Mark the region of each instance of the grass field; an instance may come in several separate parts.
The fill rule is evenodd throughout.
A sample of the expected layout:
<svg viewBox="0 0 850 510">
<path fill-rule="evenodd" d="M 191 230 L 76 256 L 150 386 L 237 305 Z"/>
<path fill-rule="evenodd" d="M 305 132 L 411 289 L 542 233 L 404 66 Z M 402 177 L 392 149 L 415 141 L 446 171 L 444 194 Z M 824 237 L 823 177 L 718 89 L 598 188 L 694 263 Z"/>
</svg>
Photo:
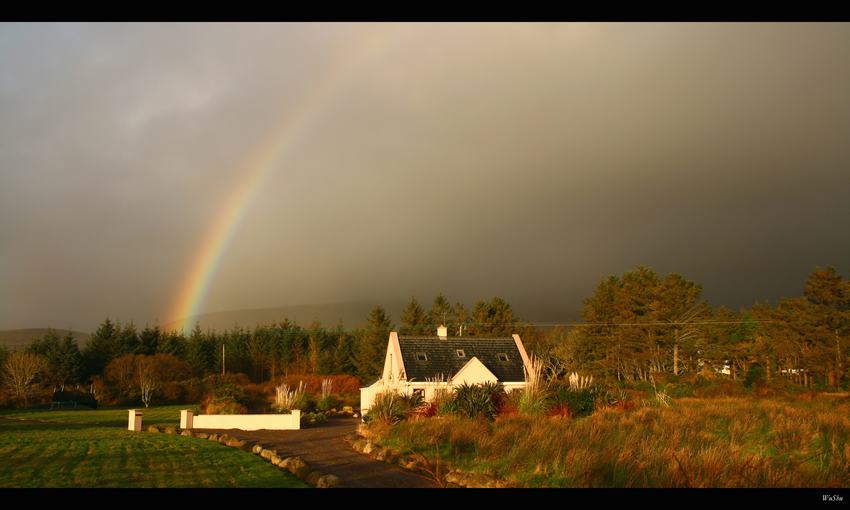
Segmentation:
<svg viewBox="0 0 850 510">
<path fill-rule="evenodd" d="M 404 451 L 417 451 L 446 466 L 496 476 L 526 487 L 850 487 L 850 398 L 819 397 L 810 401 L 729 397 L 706 399 L 686 398 L 675 400 L 671 407 L 644 407 L 631 410 L 604 409 L 582 419 L 517 417 L 498 417 L 495 422 L 454 417 L 413 419 L 391 426 L 375 422 L 369 428 L 379 443 Z"/>
<path fill-rule="evenodd" d="M 39 423 L 0 419 L 0 487 L 40 488 L 61 487 L 144 488 L 191 487 L 287 488 L 306 487 L 303 482 L 252 454 L 205 440 L 168 434 L 134 433 L 127 430 L 127 409 L 100 409 L 96 410 L 59 410 L 1 411 L 0 417 L 35 420 Z M 179 425 L 179 409 L 187 406 L 170 406 L 144 409 L 144 425 Z"/>
</svg>

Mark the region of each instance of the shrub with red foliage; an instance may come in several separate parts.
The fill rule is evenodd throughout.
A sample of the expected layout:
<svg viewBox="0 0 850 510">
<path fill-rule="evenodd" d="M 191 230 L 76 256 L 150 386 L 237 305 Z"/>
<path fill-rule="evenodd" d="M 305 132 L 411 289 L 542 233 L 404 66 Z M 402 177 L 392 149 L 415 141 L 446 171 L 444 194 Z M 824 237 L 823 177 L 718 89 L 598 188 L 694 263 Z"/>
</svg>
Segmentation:
<svg viewBox="0 0 850 510">
<path fill-rule="evenodd" d="M 264 383 L 250 383 L 238 386 L 244 391 L 247 402 L 248 409 L 252 412 L 266 412 L 275 399 L 275 393 L 274 386 L 269 382 Z"/>
<path fill-rule="evenodd" d="M 437 405 L 435 402 L 431 402 L 410 411 L 409 415 L 413 417 L 432 417 L 436 415 L 437 411 Z"/>
<path fill-rule="evenodd" d="M 183 384 L 174 382 L 170 382 L 163 385 L 162 390 L 161 397 L 165 404 L 166 403 L 175 404 L 184 402 L 185 392 Z"/>
<path fill-rule="evenodd" d="M 622 400 L 615 403 L 611 408 L 623 411 L 629 411 L 635 408 L 636 406 L 635 402 L 631 400 Z"/>
<path fill-rule="evenodd" d="M 569 406 L 565 404 L 561 404 L 554 406 L 547 412 L 547 416 L 552 417 L 569 418 L 573 415 L 570 411 Z"/>
<path fill-rule="evenodd" d="M 497 409 L 497 414 L 500 416 L 518 416 L 518 403 L 517 401 L 518 397 L 521 393 L 521 391 L 516 390 L 509 394 L 503 394 L 496 403 Z"/>
</svg>

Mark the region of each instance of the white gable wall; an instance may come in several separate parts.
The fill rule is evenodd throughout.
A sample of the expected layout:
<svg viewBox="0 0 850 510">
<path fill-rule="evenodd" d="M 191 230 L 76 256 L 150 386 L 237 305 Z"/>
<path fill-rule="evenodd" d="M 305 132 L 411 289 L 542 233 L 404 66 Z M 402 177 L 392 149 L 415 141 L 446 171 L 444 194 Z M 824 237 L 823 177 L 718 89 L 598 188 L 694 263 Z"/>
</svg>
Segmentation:
<svg viewBox="0 0 850 510">
<path fill-rule="evenodd" d="M 497 383 L 498 379 L 477 357 L 473 356 L 455 375 L 451 381 L 452 386 L 456 387 L 464 384 L 468 384 L 472 385 L 486 383 Z"/>
<path fill-rule="evenodd" d="M 391 385 L 402 380 L 406 380 L 403 361 L 401 354 L 399 341 L 397 332 L 391 332 L 386 351 L 384 367 L 382 375 L 382 381 L 387 385 Z"/>
</svg>

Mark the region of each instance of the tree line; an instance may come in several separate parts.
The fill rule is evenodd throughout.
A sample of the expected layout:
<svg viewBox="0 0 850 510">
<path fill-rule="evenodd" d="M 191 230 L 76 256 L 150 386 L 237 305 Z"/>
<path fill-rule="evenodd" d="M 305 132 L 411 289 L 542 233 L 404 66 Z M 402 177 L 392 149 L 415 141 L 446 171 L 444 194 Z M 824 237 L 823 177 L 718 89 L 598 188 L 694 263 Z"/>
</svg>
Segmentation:
<svg viewBox="0 0 850 510">
<path fill-rule="evenodd" d="M 81 350 L 72 334 L 61 337 L 52 331 L 31 343 L 22 354 L 0 349 L 0 361 L 7 386 L 21 385 L 28 377 L 9 373 L 16 367 L 31 366 L 41 371 L 41 381 L 58 388 L 68 384 L 91 384 L 106 377 L 112 385 L 139 375 L 142 364 L 159 377 L 176 379 L 200 378 L 223 372 L 245 374 L 256 383 L 291 374 L 356 374 L 365 386 L 380 377 L 389 332 L 396 329 L 403 335 L 435 335 L 437 325 L 446 325 L 450 336 L 492 337 L 520 333 L 527 350 L 546 360 L 551 378 L 575 371 L 611 381 L 645 381 L 654 373 L 686 374 L 723 373 L 736 380 L 757 369 L 768 380 L 780 379 L 806 387 L 846 387 L 848 382 L 848 337 L 850 333 L 850 283 L 832 268 L 818 268 L 808 277 L 800 297 L 782 299 L 776 307 L 762 302 L 736 312 L 723 306 L 713 307 L 701 298 L 702 286 L 674 272 L 663 277 L 648 267 L 638 267 L 621 275 L 605 277 L 583 304 L 582 323 L 543 328 L 521 319 L 504 299 L 479 300 L 470 308 L 439 294 L 426 310 L 414 296 L 404 308 L 397 328 L 384 308 L 377 306 L 370 312 L 365 328 L 345 329 L 342 324 L 327 328 L 316 321 L 304 328 L 289 319 L 248 329 L 237 327 L 227 331 L 203 331 L 198 324 L 188 335 L 147 325 L 140 330 L 131 322 L 121 323 L 105 318 Z M 16 366 L 9 365 L 12 358 L 28 354 L 29 364 L 15 358 Z"/>
<path fill-rule="evenodd" d="M 236 327 L 226 331 L 203 331 L 198 323 L 189 334 L 147 325 L 140 330 L 133 322 L 123 323 L 106 318 L 91 335 L 86 345 L 81 348 L 71 333 L 61 336 L 51 329 L 43 337 L 35 339 L 20 353 L 16 353 L 15 361 L 28 361 L 14 372 L 39 372 L 41 382 L 58 390 L 67 385 L 88 385 L 103 381 L 119 387 L 138 386 L 137 378 L 153 373 L 166 380 L 201 378 L 224 372 L 245 374 L 256 383 L 291 374 L 354 374 L 366 383 L 380 376 L 389 332 L 397 328 L 384 308 L 377 306 L 370 312 L 365 328 L 345 329 L 342 324 L 327 328 L 315 321 L 305 328 L 288 319 L 271 324 L 259 325 L 251 329 Z M 512 333 L 519 320 L 507 302 L 499 297 L 475 303 L 470 314 L 459 301 L 452 305 L 442 293 L 435 298 L 430 309 L 425 312 L 414 298 L 402 314 L 401 333 L 406 334 L 434 334 L 438 325 L 445 322 L 454 332 L 464 335 L 494 335 Z M 9 360 L 9 352 L 0 351 L 0 361 Z M 483 323 L 499 323 L 487 327 Z"/>
<path fill-rule="evenodd" d="M 726 374 L 734 381 L 753 371 L 768 381 L 781 380 L 808 387 L 848 387 L 848 337 L 850 333 L 850 281 L 846 280 L 832 267 L 816 268 L 804 283 L 802 296 L 783 299 L 775 306 L 762 302 L 736 312 L 722 306 L 714 308 L 701 298 L 702 286 L 675 273 L 663 277 L 647 267 L 639 267 L 620 276 L 610 276 L 599 283 L 592 295 L 584 301 L 581 324 L 552 330 L 538 338 L 538 351 L 546 356 L 553 371 L 578 370 L 611 380 L 626 381 L 646 381 L 652 373 L 689 374 Z"/>
</svg>

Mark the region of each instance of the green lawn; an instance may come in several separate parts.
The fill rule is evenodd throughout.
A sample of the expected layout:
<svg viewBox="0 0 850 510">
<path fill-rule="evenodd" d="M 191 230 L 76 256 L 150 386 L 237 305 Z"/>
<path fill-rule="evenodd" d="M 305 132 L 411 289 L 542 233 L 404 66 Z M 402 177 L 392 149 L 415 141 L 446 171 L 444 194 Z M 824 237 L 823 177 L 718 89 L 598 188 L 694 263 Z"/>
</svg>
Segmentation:
<svg viewBox="0 0 850 510">
<path fill-rule="evenodd" d="M 206 440 L 161 433 L 135 433 L 127 430 L 128 409 L 100 409 L 96 410 L 54 410 L 0 411 L 0 417 L 40 420 L 36 423 L 0 419 L 0 487 L 103 487 L 116 488 L 193 487 L 262 487 L 286 488 L 307 487 L 303 482 L 255 455 Z M 179 425 L 179 409 L 192 408 L 185 405 L 143 409 L 143 425 Z"/>
</svg>

